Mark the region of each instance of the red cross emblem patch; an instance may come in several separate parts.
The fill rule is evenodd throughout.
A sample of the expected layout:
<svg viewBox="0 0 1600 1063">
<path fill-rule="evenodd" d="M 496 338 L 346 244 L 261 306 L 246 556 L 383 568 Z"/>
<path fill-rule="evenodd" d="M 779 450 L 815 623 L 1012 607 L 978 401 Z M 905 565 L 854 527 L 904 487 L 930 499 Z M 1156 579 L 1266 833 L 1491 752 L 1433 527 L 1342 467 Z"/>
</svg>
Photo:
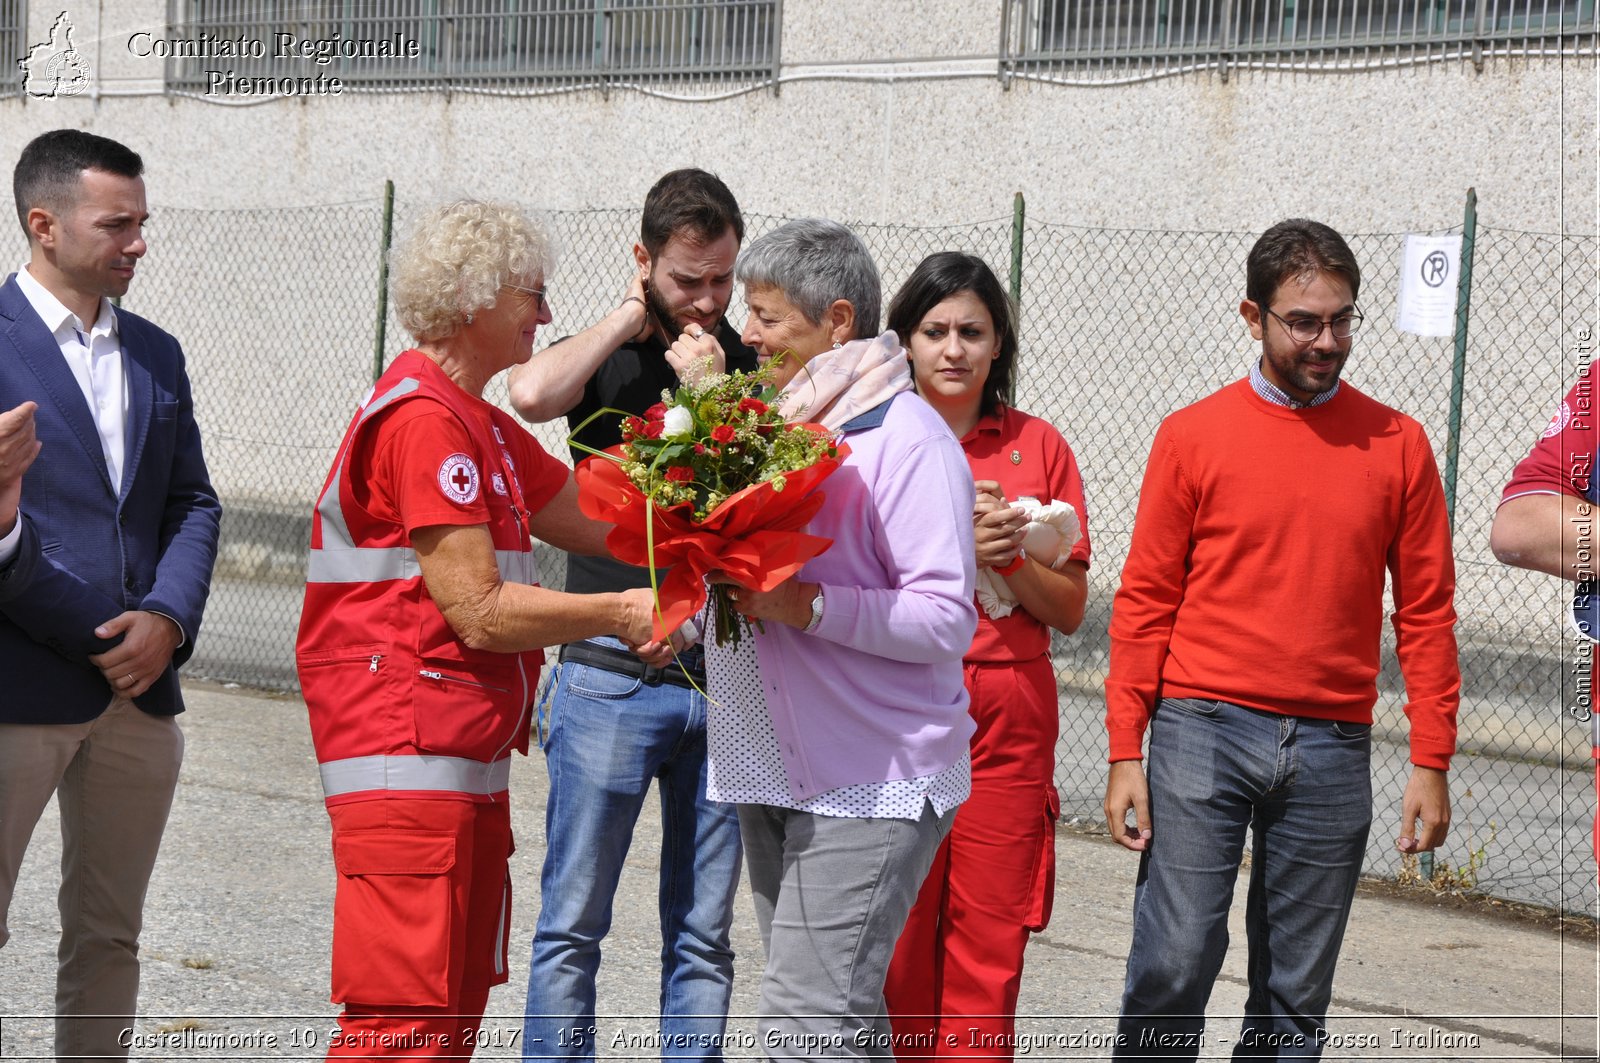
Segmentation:
<svg viewBox="0 0 1600 1063">
<path fill-rule="evenodd" d="M 1547 439 L 1560 433 L 1572 419 L 1572 413 L 1569 403 L 1563 399 L 1554 416 L 1543 431 L 1542 438 Z"/>
<path fill-rule="evenodd" d="M 447 457 L 439 467 L 438 482 L 442 493 L 453 502 L 463 505 L 469 504 L 478 498 L 480 486 L 480 477 L 478 469 L 470 457 L 461 453 L 454 453 Z"/>
</svg>

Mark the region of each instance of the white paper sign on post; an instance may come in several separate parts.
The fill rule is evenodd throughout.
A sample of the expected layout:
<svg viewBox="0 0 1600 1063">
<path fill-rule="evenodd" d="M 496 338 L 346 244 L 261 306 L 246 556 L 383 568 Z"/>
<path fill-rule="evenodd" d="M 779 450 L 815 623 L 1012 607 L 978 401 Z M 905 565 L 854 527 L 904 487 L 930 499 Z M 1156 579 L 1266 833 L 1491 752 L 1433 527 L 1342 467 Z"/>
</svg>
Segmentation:
<svg viewBox="0 0 1600 1063">
<path fill-rule="evenodd" d="M 1411 234 L 1405 237 L 1399 294 L 1397 329 L 1424 336 L 1449 336 L 1454 334 L 1462 235 L 1427 236 Z"/>
</svg>

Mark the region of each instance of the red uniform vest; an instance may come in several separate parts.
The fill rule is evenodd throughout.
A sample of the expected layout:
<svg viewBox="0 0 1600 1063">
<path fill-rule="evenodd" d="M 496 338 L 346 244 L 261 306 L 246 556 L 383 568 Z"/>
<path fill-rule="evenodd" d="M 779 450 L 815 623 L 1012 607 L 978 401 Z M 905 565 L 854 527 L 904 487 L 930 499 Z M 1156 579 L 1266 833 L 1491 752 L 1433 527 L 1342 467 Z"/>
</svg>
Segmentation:
<svg viewBox="0 0 1600 1063">
<path fill-rule="evenodd" d="M 347 430 L 317 504 L 313 520 L 306 592 L 296 647 L 297 665 L 328 804 L 397 796 L 485 800 L 507 788 L 510 750 L 528 751 L 527 714 L 543 659 L 542 650 L 502 653 L 473 649 L 459 639 L 430 597 L 404 527 L 361 506 L 352 490 L 350 457 L 377 413 L 403 402 L 427 398 L 439 404 L 467 430 L 491 515 L 488 523 L 501 576 L 508 581 L 537 584 L 537 569 L 515 465 L 505 441 L 524 431 L 502 411 L 492 410 L 490 429 L 483 428 L 481 409 L 426 356 L 407 351 L 384 373 Z M 487 488 L 491 476 L 509 487 L 506 495 Z M 370 477 L 379 473 L 357 468 L 354 475 Z"/>
</svg>

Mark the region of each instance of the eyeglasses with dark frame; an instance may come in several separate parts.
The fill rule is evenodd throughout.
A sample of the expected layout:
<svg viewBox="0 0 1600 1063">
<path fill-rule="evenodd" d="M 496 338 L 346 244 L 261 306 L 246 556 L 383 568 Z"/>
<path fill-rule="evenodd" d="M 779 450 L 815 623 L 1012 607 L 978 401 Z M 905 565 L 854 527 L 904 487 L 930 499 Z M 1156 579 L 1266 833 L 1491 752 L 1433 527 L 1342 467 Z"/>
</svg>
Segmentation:
<svg viewBox="0 0 1600 1063">
<path fill-rule="evenodd" d="M 1262 304 L 1258 304 L 1263 311 L 1280 322 L 1296 343 L 1307 344 L 1317 342 L 1324 329 L 1329 329 L 1336 340 L 1348 339 L 1360 330 L 1364 318 L 1358 309 L 1352 313 L 1340 315 L 1327 321 L 1311 317 L 1286 318 Z"/>
<path fill-rule="evenodd" d="M 500 287 L 525 295 L 536 297 L 542 308 L 549 305 L 545 289 L 536 289 L 524 287 L 506 282 Z"/>
</svg>

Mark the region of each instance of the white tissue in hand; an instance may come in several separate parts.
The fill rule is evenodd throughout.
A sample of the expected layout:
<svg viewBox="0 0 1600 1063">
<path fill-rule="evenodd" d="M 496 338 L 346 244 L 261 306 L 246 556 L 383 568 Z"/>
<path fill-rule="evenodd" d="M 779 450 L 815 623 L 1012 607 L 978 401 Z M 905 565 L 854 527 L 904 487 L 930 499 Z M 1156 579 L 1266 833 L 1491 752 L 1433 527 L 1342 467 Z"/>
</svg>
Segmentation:
<svg viewBox="0 0 1600 1063">
<path fill-rule="evenodd" d="M 1011 504 L 1027 513 L 1029 522 L 1024 531 L 1023 549 L 1028 557 L 1053 568 L 1058 568 L 1082 534 L 1077 514 L 1070 503 L 1058 500 L 1042 504 L 1036 498 L 1023 496 Z"/>
<path fill-rule="evenodd" d="M 1012 507 L 1023 510 L 1030 518 L 1024 530 L 1023 550 L 1030 559 L 1053 568 L 1058 568 L 1069 559 L 1071 548 L 1081 536 L 1081 526 L 1075 510 L 1070 503 L 1057 500 L 1041 504 L 1037 498 L 1023 496 L 1010 503 Z M 999 619 L 1009 615 L 1017 605 L 1017 598 L 1004 578 L 986 566 L 978 572 L 976 588 L 979 604 L 990 618 Z"/>
</svg>

